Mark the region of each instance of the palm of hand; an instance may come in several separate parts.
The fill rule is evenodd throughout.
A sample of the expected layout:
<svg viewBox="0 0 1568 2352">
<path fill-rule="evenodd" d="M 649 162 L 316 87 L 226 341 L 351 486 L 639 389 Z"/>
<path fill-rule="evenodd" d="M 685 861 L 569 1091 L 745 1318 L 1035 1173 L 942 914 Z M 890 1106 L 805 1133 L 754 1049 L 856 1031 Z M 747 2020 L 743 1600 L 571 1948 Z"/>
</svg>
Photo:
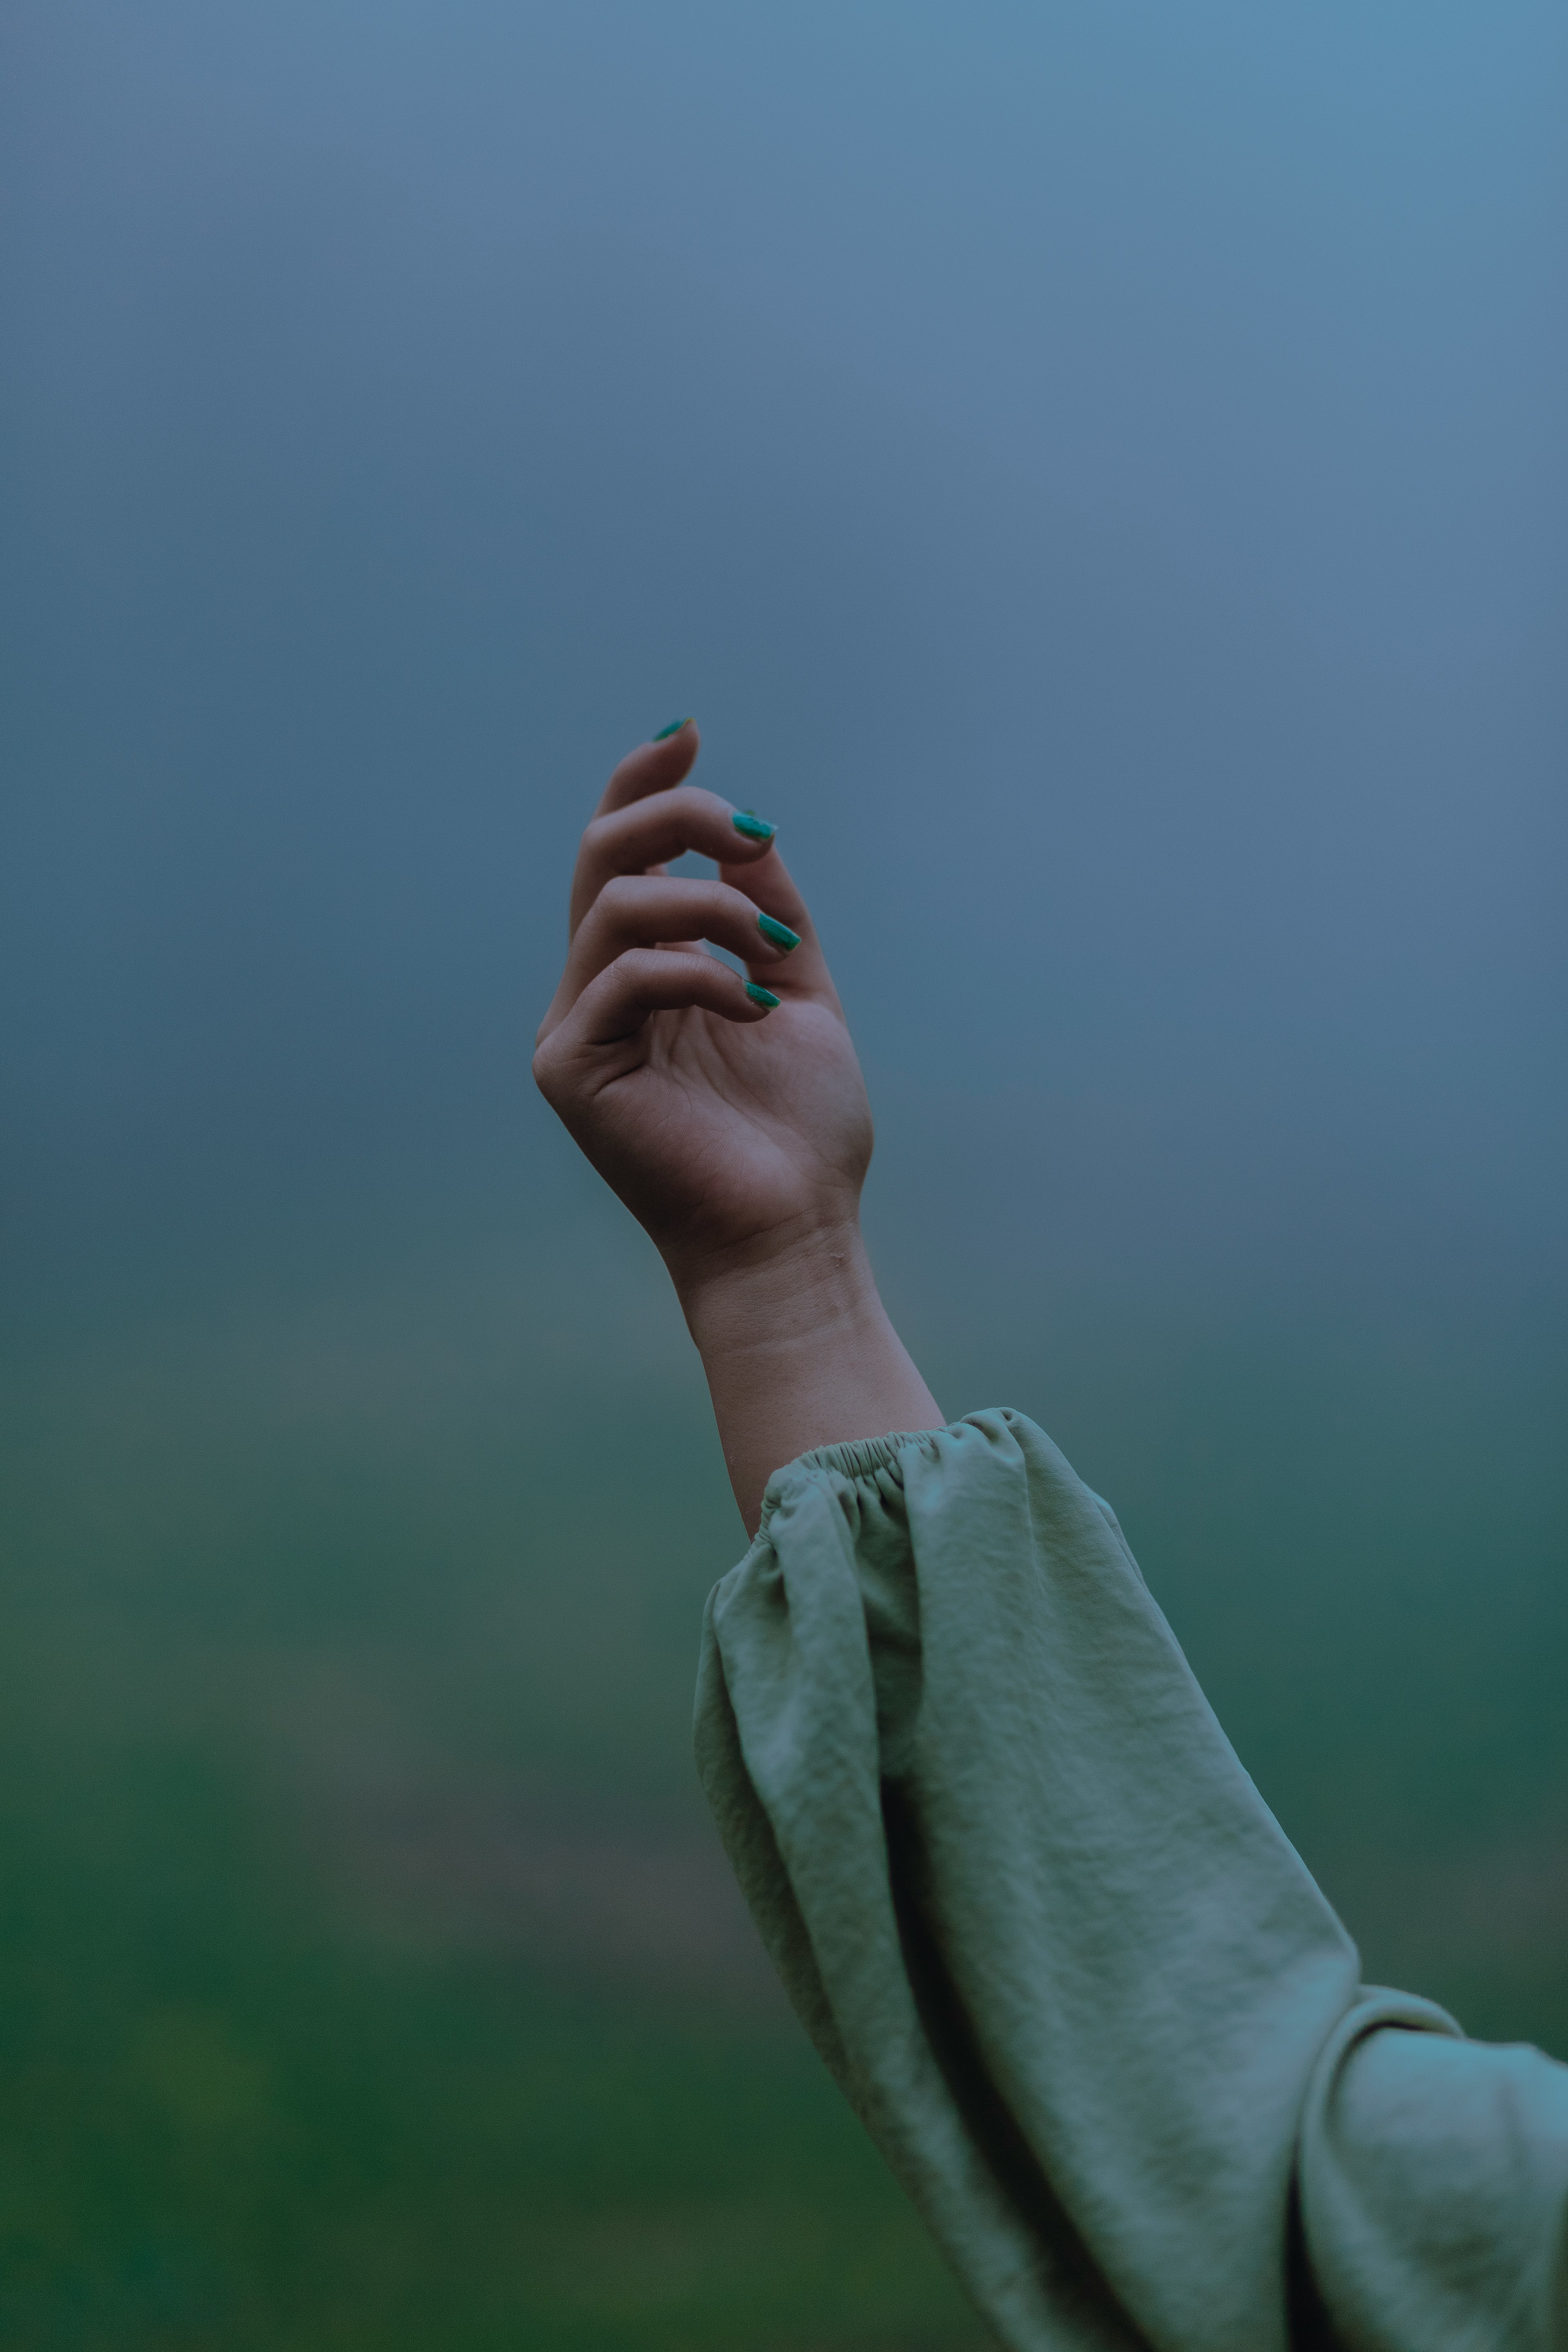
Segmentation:
<svg viewBox="0 0 1568 2352">
<path fill-rule="evenodd" d="M 563 978 L 542 1024 L 533 1066 L 539 1085 L 592 1161 L 671 1260 L 690 1274 L 749 1246 L 853 1223 L 873 1137 L 865 1088 L 840 1006 L 805 905 L 774 848 L 772 827 L 686 782 L 699 746 L 690 724 L 635 751 L 616 772 L 581 845 L 571 898 L 571 940 Z M 693 849 L 719 866 L 714 882 L 669 873 L 670 864 Z M 752 982 L 703 950 L 707 939 L 746 964 Z"/>
<path fill-rule="evenodd" d="M 742 1026 L 698 1006 L 658 1012 L 636 1034 L 605 1049 L 591 1085 L 565 1117 L 587 1155 L 668 1255 L 721 1254 L 805 1222 L 832 1223 L 852 1216 L 872 1147 L 871 1118 L 858 1059 L 837 1004 L 795 999 L 757 1024 Z"/>
</svg>

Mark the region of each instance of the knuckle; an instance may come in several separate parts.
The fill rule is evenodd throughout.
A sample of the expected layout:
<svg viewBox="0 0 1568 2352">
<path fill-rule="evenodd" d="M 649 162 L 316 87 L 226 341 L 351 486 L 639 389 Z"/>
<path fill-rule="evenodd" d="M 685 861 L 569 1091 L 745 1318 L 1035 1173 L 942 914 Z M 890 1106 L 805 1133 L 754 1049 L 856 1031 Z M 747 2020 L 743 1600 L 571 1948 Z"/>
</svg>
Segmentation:
<svg viewBox="0 0 1568 2352">
<path fill-rule="evenodd" d="M 547 1101 L 554 1102 L 560 1091 L 563 1074 L 559 1048 L 554 1045 L 555 1032 L 551 1036 L 540 1042 L 536 1047 L 531 1061 L 531 1074 L 538 1089 Z"/>
<path fill-rule="evenodd" d="M 717 805 L 716 796 L 702 787 L 687 783 L 672 788 L 659 797 L 665 811 L 684 832 L 708 828 Z"/>
</svg>

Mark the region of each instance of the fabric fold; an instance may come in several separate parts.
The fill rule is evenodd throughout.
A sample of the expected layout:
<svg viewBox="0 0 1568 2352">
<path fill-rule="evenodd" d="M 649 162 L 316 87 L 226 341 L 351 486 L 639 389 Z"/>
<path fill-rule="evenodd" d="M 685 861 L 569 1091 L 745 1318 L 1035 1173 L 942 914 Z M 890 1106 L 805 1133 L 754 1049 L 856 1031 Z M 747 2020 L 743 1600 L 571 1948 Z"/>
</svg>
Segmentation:
<svg viewBox="0 0 1568 2352">
<path fill-rule="evenodd" d="M 1385 2039 L 1451 2046 L 1459 2029 L 1429 2004 L 1363 1992 L 1354 1948 L 1233 1754 L 1135 1565 L 1113 1515 L 1024 1415 L 994 1409 L 941 1430 L 821 1450 L 774 1475 L 752 1549 L 712 1593 L 705 1622 L 695 1723 L 699 1769 L 735 1869 L 796 2012 L 987 2319 L 1005 2345 L 1261 2352 L 1310 2340 L 1402 2348 L 1407 2340 L 1378 2295 L 1406 2296 L 1398 2226 L 1356 2240 L 1350 2223 L 1380 2130 L 1365 2051 Z M 1553 2115 L 1568 2074 L 1532 2053 Z"/>
</svg>

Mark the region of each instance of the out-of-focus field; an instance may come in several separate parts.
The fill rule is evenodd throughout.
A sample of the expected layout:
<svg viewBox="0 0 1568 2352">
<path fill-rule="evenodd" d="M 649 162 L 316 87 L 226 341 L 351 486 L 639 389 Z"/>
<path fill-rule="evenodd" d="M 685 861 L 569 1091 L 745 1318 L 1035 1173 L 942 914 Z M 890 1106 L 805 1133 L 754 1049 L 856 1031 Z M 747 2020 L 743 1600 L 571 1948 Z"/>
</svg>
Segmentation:
<svg viewBox="0 0 1568 2352">
<path fill-rule="evenodd" d="M 870 1237 L 892 1313 L 948 1412 L 1006 1402 L 1040 1420 L 1119 1517 L 1246 1764 L 1362 1940 L 1368 1972 L 1446 1999 L 1472 2031 L 1568 2047 L 1568 1816 L 1563 1230 L 1561 10 L 722 6 L 345 0 L 9 0 L 0 99 L 0 2352 L 955 2352 L 975 2339 L 960 2298 L 781 2002 L 705 1819 L 688 1737 L 700 1605 L 741 1541 L 696 1362 L 653 1256 L 526 1085 L 530 1037 L 559 980 L 570 863 L 614 762 L 684 712 L 703 730 L 699 784 L 770 816 L 829 952 L 879 1122 Z"/>
<path fill-rule="evenodd" d="M 574 1362 L 569 1335 L 540 1329 L 513 1289 L 480 1304 L 459 1291 L 339 1303 L 221 1329 L 141 1332 L 75 1360 L 11 1368 L 4 1620 L 4 1908 L 0 1915 L 0 2341 L 45 2352 L 157 2347 L 929 2346 L 971 2340 L 960 2299 L 784 2009 L 693 1790 L 686 1733 L 700 1600 L 737 1549 L 727 1487 L 687 1375 L 661 1402 Z"/>
<path fill-rule="evenodd" d="M 705 1821 L 687 1754 L 691 1675 L 702 1595 L 739 1547 L 698 1375 L 651 1274 L 630 1244 L 595 1289 L 498 1255 L 332 1296 L 245 1303 L 225 1317 L 130 1330 L 8 1368 L 4 1613 L 4 1908 L 0 1917 L 0 2340 L 29 2352 L 528 2346 L 531 2352 L 721 2347 L 951 2352 L 977 2339 L 955 2291 L 782 2005 Z M 1346 1362 L 1328 1342 L 1131 1330 L 1118 1320 L 994 1344 L 986 1388 L 984 1345 L 944 1351 L 950 1410 L 1005 1396 L 1039 1414 L 1115 1503 L 1244 1757 L 1363 1937 L 1369 1969 L 1455 2001 L 1472 2030 L 1568 2047 L 1568 1783 L 1559 1675 L 1568 1606 L 1553 1544 L 1551 1400 L 1544 1364 L 1415 1347 Z"/>
</svg>

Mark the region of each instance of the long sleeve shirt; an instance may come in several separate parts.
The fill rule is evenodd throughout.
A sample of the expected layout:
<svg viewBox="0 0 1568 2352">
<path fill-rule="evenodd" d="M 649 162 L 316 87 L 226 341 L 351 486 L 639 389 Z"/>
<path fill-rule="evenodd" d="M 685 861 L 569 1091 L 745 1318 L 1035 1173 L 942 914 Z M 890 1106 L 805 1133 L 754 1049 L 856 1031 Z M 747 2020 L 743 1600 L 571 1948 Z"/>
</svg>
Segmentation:
<svg viewBox="0 0 1568 2352">
<path fill-rule="evenodd" d="M 1144 1583 L 1114 1517 L 1026 1417 L 992 1409 L 940 1430 L 831 1447 L 804 1456 L 770 1481 L 757 1538 L 709 1601 L 695 1717 L 699 1768 L 733 1865 L 798 2016 L 1000 2341 L 1018 2352 L 1542 2352 L 1568 2346 L 1568 2070 L 1531 2049 L 1478 2045 L 1427 2000 L 1362 1984 L 1356 1948 L 1239 1764 Z"/>
</svg>

